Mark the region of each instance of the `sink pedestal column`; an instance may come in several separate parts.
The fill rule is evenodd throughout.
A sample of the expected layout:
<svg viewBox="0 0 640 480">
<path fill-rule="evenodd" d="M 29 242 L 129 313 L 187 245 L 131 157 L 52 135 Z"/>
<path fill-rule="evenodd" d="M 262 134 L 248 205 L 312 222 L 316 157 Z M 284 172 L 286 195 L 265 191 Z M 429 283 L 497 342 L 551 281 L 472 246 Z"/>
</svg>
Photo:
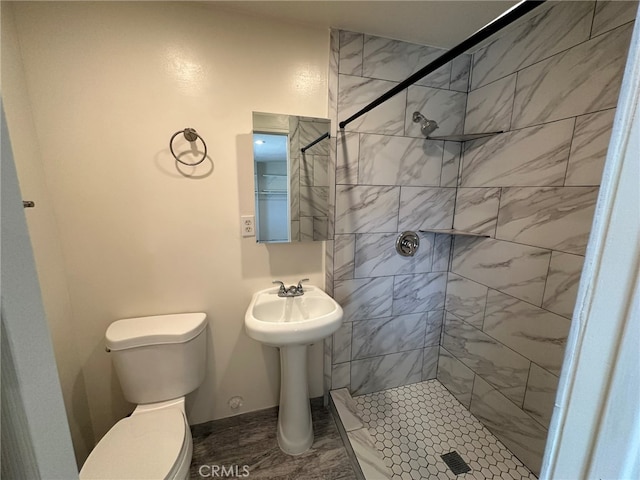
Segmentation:
<svg viewBox="0 0 640 480">
<path fill-rule="evenodd" d="M 280 448 L 287 454 L 296 455 L 303 453 L 310 448 L 313 442 L 313 432 L 309 397 L 308 392 L 307 357 L 307 345 L 302 345 L 280 346 L 281 372 L 281 387 L 277 437 Z"/>
</svg>

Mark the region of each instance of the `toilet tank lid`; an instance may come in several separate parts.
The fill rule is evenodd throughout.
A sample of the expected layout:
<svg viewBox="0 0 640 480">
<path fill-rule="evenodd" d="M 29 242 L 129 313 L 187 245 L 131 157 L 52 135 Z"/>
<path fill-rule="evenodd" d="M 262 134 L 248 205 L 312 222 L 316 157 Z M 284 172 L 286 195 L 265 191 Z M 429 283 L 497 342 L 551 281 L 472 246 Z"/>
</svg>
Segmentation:
<svg viewBox="0 0 640 480">
<path fill-rule="evenodd" d="M 173 343 L 183 343 L 192 339 L 205 329 L 207 322 L 205 313 L 185 313 L 181 314 L 163 315 L 145 317 L 131 318 L 119 320 L 111 324 L 108 328 L 105 335 L 107 349 L 120 350 L 144 346 Z"/>
</svg>

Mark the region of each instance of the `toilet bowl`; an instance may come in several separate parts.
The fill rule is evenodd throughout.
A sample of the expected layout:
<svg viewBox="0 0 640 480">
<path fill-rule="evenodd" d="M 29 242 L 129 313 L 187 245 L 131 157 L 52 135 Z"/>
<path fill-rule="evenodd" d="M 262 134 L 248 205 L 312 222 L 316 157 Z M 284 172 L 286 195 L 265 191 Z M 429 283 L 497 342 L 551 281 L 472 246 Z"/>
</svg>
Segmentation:
<svg viewBox="0 0 640 480">
<path fill-rule="evenodd" d="M 192 438 L 183 410 L 179 404 L 153 410 L 140 410 L 139 406 L 131 415 L 117 422 L 101 440 L 91 453 L 80 472 L 80 479 L 154 479 L 181 480 L 187 478 L 192 455 Z M 184 399 L 180 399 L 181 406 L 184 407 Z"/>
<path fill-rule="evenodd" d="M 131 415 L 117 422 L 101 440 L 88 457 L 80 472 L 80 479 L 117 479 L 182 480 L 188 478 L 193 448 L 192 438 L 185 411 L 185 395 L 199 386 L 203 380 L 206 360 L 206 343 L 205 339 L 206 315 L 201 313 L 157 316 L 120 320 L 109 327 L 106 336 L 107 349 L 113 356 L 114 365 L 126 399 L 138 404 Z"/>
</svg>

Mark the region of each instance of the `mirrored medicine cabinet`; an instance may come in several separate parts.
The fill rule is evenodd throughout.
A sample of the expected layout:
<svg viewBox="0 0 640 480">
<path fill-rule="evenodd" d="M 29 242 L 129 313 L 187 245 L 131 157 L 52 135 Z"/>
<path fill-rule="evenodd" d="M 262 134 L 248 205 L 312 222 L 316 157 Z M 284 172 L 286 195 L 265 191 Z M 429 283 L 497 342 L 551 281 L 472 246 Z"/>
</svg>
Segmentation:
<svg viewBox="0 0 640 480">
<path fill-rule="evenodd" d="M 328 240 L 329 173 L 329 139 L 330 123 L 328 119 L 258 112 L 253 112 L 253 143 L 256 241 L 262 243 L 280 243 L 306 241 Z"/>
</svg>

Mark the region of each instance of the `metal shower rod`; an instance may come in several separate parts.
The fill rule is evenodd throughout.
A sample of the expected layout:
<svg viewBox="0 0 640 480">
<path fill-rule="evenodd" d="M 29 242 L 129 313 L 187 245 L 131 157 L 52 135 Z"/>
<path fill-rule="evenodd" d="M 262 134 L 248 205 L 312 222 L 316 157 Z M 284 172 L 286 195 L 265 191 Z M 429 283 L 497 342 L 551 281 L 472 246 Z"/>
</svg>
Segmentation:
<svg viewBox="0 0 640 480">
<path fill-rule="evenodd" d="M 326 138 L 330 138 L 330 136 L 329 132 L 327 132 L 310 143 L 306 146 L 301 148 L 301 152 L 305 154 L 305 151 L 318 143 L 322 140 Z"/>
<path fill-rule="evenodd" d="M 426 76 L 492 35 L 525 15 L 545 2 L 545 0 L 524 0 L 519 3 L 454 47 L 382 95 L 345 120 L 339 123 L 339 127 L 342 129 L 348 124 L 378 106 L 416 82 Z"/>
</svg>

